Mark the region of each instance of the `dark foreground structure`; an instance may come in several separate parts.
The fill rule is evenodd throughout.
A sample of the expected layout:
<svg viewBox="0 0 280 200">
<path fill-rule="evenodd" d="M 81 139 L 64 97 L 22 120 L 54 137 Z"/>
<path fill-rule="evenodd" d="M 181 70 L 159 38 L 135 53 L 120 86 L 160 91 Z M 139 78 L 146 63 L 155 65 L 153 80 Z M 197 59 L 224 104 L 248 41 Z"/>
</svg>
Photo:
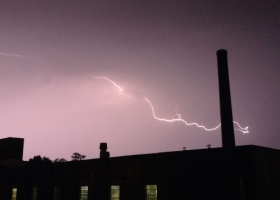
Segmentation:
<svg viewBox="0 0 280 200">
<path fill-rule="evenodd" d="M 100 143 L 100 158 L 96 159 L 58 163 L 29 163 L 22 161 L 23 149 L 23 139 L 17 138 L 6 138 L 0 140 L 0 200 L 129 200 L 201 200 L 280 200 L 280 151 L 251 145 L 235 147 L 228 69 L 227 56 L 227 50 L 217 50 L 219 83 L 222 142 L 222 148 L 182 151 L 118 157 L 110 158 L 106 143 Z"/>
<path fill-rule="evenodd" d="M 247 146 L 241 146 L 230 149 L 224 148 L 218 148 L 182 151 L 118 157 L 107 157 L 95 159 L 57 163 L 46 163 L 35 165 L 29 165 L 14 155 L 22 153 L 19 143 L 14 141 L 23 140 L 16 138 L 5 138 L 0 141 L 9 142 L 15 145 L 13 148 L 19 151 L 12 154 L 10 159 L 6 156 L 1 155 L 0 180 L 0 199 L 7 200 L 85 200 L 142 200 L 146 199 L 157 200 L 211 199 L 220 200 L 250 200 L 267 200 L 280 198 L 280 151 L 251 145 Z"/>
</svg>

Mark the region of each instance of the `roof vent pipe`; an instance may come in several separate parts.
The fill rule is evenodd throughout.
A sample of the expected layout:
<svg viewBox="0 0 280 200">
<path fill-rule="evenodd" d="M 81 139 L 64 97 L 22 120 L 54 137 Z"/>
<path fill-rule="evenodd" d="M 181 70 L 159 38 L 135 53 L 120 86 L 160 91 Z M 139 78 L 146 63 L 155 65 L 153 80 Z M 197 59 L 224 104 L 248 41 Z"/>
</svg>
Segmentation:
<svg viewBox="0 0 280 200">
<path fill-rule="evenodd" d="M 109 158 L 110 157 L 110 153 L 108 152 L 107 151 L 107 143 L 100 143 L 100 149 L 99 147 L 100 151 L 100 158 Z"/>
<path fill-rule="evenodd" d="M 223 49 L 221 49 L 217 51 L 218 70 L 219 86 L 220 109 L 221 126 L 222 138 L 222 146 L 225 148 L 230 148 L 235 147 L 235 141 L 233 123 L 232 107 L 231 102 L 230 88 L 229 77 L 228 68 L 227 55 L 227 51 Z"/>
</svg>

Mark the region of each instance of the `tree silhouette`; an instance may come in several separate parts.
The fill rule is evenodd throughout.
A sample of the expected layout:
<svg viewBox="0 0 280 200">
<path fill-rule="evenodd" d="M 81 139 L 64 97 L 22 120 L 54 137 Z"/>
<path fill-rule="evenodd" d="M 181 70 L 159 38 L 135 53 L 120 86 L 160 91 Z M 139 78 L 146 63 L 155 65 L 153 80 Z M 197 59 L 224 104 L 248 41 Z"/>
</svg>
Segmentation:
<svg viewBox="0 0 280 200">
<path fill-rule="evenodd" d="M 76 152 L 72 154 L 74 155 L 70 156 L 72 157 L 72 161 L 77 161 L 82 160 L 87 156 L 83 155 L 80 155 L 82 154 Z"/>
<path fill-rule="evenodd" d="M 53 163 L 62 162 L 67 162 L 67 160 L 63 158 L 55 158 L 57 159 L 53 160 Z"/>
<path fill-rule="evenodd" d="M 28 164 L 31 165 L 38 165 L 47 164 L 51 164 L 52 162 L 49 158 L 44 156 L 43 158 L 39 155 L 35 156 L 33 158 L 29 159 Z"/>
<path fill-rule="evenodd" d="M 50 157 L 45 157 L 45 156 L 42 158 L 42 162 L 45 163 L 52 163 L 52 161 L 48 158 Z"/>
</svg>

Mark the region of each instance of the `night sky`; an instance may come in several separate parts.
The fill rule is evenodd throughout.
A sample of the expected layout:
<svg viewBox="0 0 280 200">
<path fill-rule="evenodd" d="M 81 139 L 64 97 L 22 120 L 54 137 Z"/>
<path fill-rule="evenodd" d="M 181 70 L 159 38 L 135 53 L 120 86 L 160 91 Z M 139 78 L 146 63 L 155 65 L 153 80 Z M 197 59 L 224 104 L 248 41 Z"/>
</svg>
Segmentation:
<svg viewBox="0 0 280 200">
<path fill-rule="evenodd" d="M 216 127 L 220 122 L 217 63 L 216 51 L 225 48 L 228 52 L 229 73 L 231 88 L 233 118 L 243 127 L 248 126 L 249 133 L 245 134 L 235 130 L 236 145 L 247 145 L 251 144 L 280 149 L 279 115 L 280 107 L 280 0 L 253 1 L 187 0 L 87 0 L 0 0 L 0 119 L 0 138 L 11 137 L 25 138 L 24 161 L 36 155 L 46 156 L 53 160 L 58 157 L 70 160 L 72 153 L 77 152 L 86 155 L 88 159 L 99 157 L 99 143 L 107 142 L 111 156 L 118 156 L 182 150 L 183 146 L 189 149 L 205 149 L 209 143 L 213 148 L 221 146 L 221 129 L 209 132 L 195 126 L 188 126 L 181 122 L 163 122 L 154 118 L 149 104 L 144 98 L 148 98 L 153 105 L 157 117 L 167 119 L 178 118 L 175 109 L 186 122 L 195 122 L 208 128 Z M 123 92 L 106 79 L 97 79 L 93 77 L 107 77 L 121 87 Z"/>
</svg>

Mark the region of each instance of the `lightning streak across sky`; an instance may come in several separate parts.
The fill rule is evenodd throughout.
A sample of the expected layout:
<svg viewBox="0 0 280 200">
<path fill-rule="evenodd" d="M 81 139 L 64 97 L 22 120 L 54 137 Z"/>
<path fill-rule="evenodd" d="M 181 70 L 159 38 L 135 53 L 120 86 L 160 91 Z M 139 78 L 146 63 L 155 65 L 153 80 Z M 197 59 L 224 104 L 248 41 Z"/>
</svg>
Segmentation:
<svg viewBox="0 0 280 200">
<path fill-rule="evenodd" d="M 218 129 L 221 125 L 221 124 L 213 128 L 207 128 L 204 126 L 194 122 L 195 123 L 189 123 L 183 119 L 181 117 L 181 113 L 180 115 L 177 111 L 177 109 L 175 109 L 176 114 L 178 117 L 179 118 L 170 119 L 166 119 L 157 117 L 155 114 L 154 108 L 150 100 L 148 100 L 145 96 L 144 98 L 149 104 L 151 108 L 152 112 L 154 118 L 160 121 L 169 122 L 179 122 L 179 121 L 184 123 L 189 126 L 194 125 L 198 127 L 198 128 L 202 128 L 206 131 L 213 131 Z M 238 129 L 234 129 L 244 133 L 249 133 L 248 128 L 249 127 L 243 128 L 242 128 L 238 122 L 233 121 L 238 127 Z M 100 78 L 105 79 L 113 84 L 121 91 L 123 91 L 123 89 L 121 87 L 111 80 L 105 77 L 93 77 L 96 78 Z"/>
<path fill-rule="evenodd" d="M 185 120 L 181 119 L 181 115 L 177 113 L 176 116 L 177 114 L 178 118 L 172 119 L 164 119 L 156 117 L 154 109 L 152 104 L 145 96 L 145 100 L 149 103 L 152 110 L 153 116 L 156 119 L 160 121 L 170 122 L 174 122 L 179 121 L 183 122 L 187 125 L 189 126 L 190 125 L 194 125 L 200 128 L 202 128 L 207 131 L 212 131 L 217 129 L 220 127 L 220 123 L 217 127 L 209 129 L 208 129 L 203 126 L 200 125 L 196 123 L 187 123 Z"/>
<path fill-rule="evenodd" d="M 0 55 L 8 57 L 11 56 L 19 57 L 24 58 L 38 58 L 36 56 L 32 56 L 31 54 L 31 56 L 27 56 L 21 55 L 10 53 L 6 54 L 8 53 L 0 53 Z"/>
<path fill-rule="evenodd" d="M 99 79 L 97 78 L 101 79 L 105 79 L 113 84 L 121 91 L 123 91 L 123 89 L 121 87 L 111 80 L 105 77 L 93 77 L 95 78 Z"/>
</svg>

